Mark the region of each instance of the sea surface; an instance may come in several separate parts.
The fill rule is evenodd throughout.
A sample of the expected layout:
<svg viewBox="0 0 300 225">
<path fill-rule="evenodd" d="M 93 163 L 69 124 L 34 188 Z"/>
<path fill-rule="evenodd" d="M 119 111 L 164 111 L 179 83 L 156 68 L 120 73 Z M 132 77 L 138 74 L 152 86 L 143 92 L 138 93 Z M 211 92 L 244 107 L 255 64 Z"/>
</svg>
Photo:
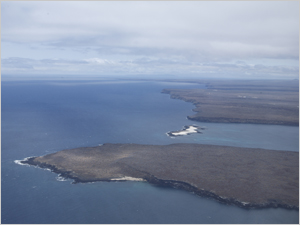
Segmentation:
<svg viewBox="0 0 300 225">
<path fill-rule="evenodd" d="M 182 190 L 158 187 L 144 182 L 101 182 L 78 184 L 71 184 L 72 180 L 65 180 L 52 172 L 34 167 L 18 165 L 14 162 L 31 156 L 39 156 L 65 149 L 111 143 L 167 144 L 178 143 L 198 143 L 293 151 L 299 151 L 299 127 L 270 125 L 203 123 L 187 120 L 186 116 L 194 114 L 192 103 L 171 99 L 169 95 L 160 93 L 165 88 L 205 88 L 204 85 L 184 83 L 107 80 L 89 81 L 2 81 L 1 86 L 1 204 L 1 223 L 83 223 L 207 223 L 299 223 L 299 211 L 283 209 L 243 209 L 236 206 L 222 204 L 212 199 L 204 198 Z M 172 138 L 165 134 L 170 131 L 180 130 L 184 126 L 193 124 L 206 127 L 202 134 L 195 134 Z"/>
</svg>

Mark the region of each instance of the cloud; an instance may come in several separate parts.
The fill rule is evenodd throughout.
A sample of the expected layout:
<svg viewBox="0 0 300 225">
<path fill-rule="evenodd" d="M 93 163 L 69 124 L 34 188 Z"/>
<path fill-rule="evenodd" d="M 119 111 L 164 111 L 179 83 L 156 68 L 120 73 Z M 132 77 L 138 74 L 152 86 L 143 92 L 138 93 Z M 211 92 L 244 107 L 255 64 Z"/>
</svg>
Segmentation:
<svg viewBox="0 0 300 225">
<path fill-rule="evenodd" d="M 73 72 L 82 69 L 89 71 L 96 71 L 121 73 L 128 69 L 128 73 L 158 73 L 158 68 L 165 73 L 202 73 L 206 71 L 216 73 L 224 65 L 236 66 L 233 62 L 240 60 L 249 64 L 253 61 L 258 61 L 269 70 L 271 65 L 264 65 L 263 60 L 270 59 L 277 69 L 273 69 L 272 74 L 281 67 L 292 69 L 286 65 L 277 65 L 278 61 L 288 60 L 287 64 L 298 65 L 299 55 L 299 3 L 294 1 L 248 1 L 244 2 L 234 1 L 173 1 L 169 2 L 149 1 L 122 1 L 118 2 L 98 1 L 76 1 L 16 2 L 1 2 L 2 26 L 1 40 L 3 48 L 2 55 L 4 71 L 13 71 L 13 64 L 17 71 L 37 71 L 48 66 L 49 71 Z M 47 63 L 41 59 L 60 58 L 59 62 L 54 60 Z M 252 69 L 259 70 L 263 69 L 259 66 Z M 20 64 L 13 63 L 17 58 Z"/>
<path fill-rule="evenodd" d="M 74 60 L 54 59 L 44 59 L 38 60 L 27 58 L 11 57 L 13 58 L 2 59 L 1 62 L 2 68 L 1 68 L 3 73 L 5 74 L 12 73 L 14 74 L 19 73 L 29 74 L 34 73 L 40 73 L 49 74 L 49 73 L 62 71 L 69 72 L 76 72 L 83 64 L 87 64 L 87 62 L 83 61 Z"/>
<path fill-rule="evenodd" d="M 112 64 L 117 64 L 113 61 L 104 59 L 94 58 L 89 59 L 83 60 L 91 64 L 99 65 Z"/>
<path fill-rule="evenodd" d="M 238 61 L 234 63 L 193 63 L 179 59 L 172 59 L 148 58 L 144 57 L 133 60 L 125 60 L 115 61 L 98 58 L 92 58 L 80 60 L 50 59 L 45 59 L 37 60 L 26 58 L 16 58 L 2 59 L 3 73 L 6 74 L 26 74 L 30 75 L 35 74 L 43 75 L 60 74 L 62 70 L 65 74 L 74 75 L 79 74 L 104 76 L 111 75 L 125 76 L 132 75 L 142 75 L 164 76 L 171 73 L 174 76 L 197 77 L 214 77 L 225 76 L 233 78 L 244 78 L 251 75 L 252 78 L 272 78 L 281 78 L 283 72 L 286 78 L 296 78 L 299 73 L 298 67 L 292 66 L 267 66 L 259 64 L 250 65 L 242 61 Z"/>
</svg>

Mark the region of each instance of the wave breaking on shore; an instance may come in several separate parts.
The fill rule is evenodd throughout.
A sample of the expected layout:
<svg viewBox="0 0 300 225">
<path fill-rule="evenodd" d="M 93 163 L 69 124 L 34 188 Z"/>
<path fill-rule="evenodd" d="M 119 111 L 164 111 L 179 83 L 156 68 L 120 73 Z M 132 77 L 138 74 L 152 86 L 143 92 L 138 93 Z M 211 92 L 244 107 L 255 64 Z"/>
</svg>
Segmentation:
<svg viewBox="0 0 300 225">
<path fill-rule="evenodd" d="M 199 130 L 203 130 L 206 128 L 195 125 L 187 125 L 185 126 L 184 126 L 182 130 L 178 131 L 171 131 L 166 133 L 167 135 L 171 137 L 182 136 L 191 134 L 196 133 L 203 133 Z"/>
</svg>

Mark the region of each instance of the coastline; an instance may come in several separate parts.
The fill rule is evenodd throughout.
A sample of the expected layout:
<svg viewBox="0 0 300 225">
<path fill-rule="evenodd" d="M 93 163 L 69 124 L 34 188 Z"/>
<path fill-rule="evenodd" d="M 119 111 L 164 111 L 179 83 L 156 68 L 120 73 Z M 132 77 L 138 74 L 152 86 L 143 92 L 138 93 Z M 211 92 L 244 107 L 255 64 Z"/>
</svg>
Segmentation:
<svg viewBox="0 0 300 225">
<path fill-rule="evenodd" d="M 177 99 L 192 103 L 196 107 L 192 110 L 197 114 L 187 116 L 187 119 L 200 122 L 229 123 L 260 124 L 276 125 L 299 126 L 299 88 L 297 83 L 292 83 L 289 81 L 283 81 L 279 83 L 268 81 L 258 81 L 254 82 L 244 81 L 211 81 L 206 84 L 207 89 L 163 89 L 160 93 L 169 94 L 172 99 Z"/>
<path fill-rule="evenodd" d="M 228 198 L 217 195 L 210 191 L 205 190 L 201 190 L 191 185 L 191 184 L 180 181 L 172 180 L 162 180 L 154 177 L 152 178 L 147 180 L 149 183 L 160 186 L 174 188 L 184 190 L 202 197 L 210 198 L 215 200 L 221 203 L 229 205 L 235 205 L 242 208 L 248 209 L 252 209 L 273 208 L 282 208 L 295 210 L 299 210 L 299 207 L 286 204 L 281 204 L 275 200 L 275 201 L 264 204 L 258 204 L 247 202 L 243 202 L 233 198 Z"/>
<path fill-rule="evenodd" d="M 58 156 L 65 155 L 66 165 L 68 165 L 68 160 L 74 159 L 74 154 L 80 160 L 81 155 L 77 156 L 80 152 L 86 150 L 86 148 L 75 149 L 71 150 L 66 150 L 41 157 L 30 157 L 20 163 L 41 167 L 40 168 L 48 169 L 57 174 L 61 177 L 74 180 L 73 184 L 102 181 L 111 182 L 123 182 L 127 180 L 123 177 L 129 177 L 141 181 L 145 181 L 151 184 L 161 186 L 176 188 L 188 191 L 200 196 L 211 198 L 222 203 L 234 205 L 244 208 L 282 208 L 300 210 L 297 201 L 285 200 L 281 198 L 286 192 L 286 190 L 280 190 L 279 195 L 275 190 L 273 197 L 265 197 L 264 194 L 260 194 L 259 197 L 252 197 L 253 201 L 245 199 L 241 199 L 237 192 L 251 191 L 258 189 L 254 186 L 248 188 L 249 184 L 245 184 L 241 183 L 240 178 L 237 177 L 235 182 L 226 187 L 226 180 L 231 180 L 230 176 L 222 182 L 218 182 L 219 176 L 214 171 L 212 175 L 210 169 L 202 171 L 192 171 L 189 169 L 184 170 L 183 178 L 178 175 L 178 172 L 171 173 L 161 172 L 163 170 L 173 169 L 174 165 L 166 163 L 155 165 L 150 165 L 155 162 L 148 160 L 154 156 L 164 158 L 164 156 L 149 152 L 147 146 L 124 144 L 104 144 L 103 147 L 109 147 L 108 150 L 125 149 L 120 152 L 118 150 L 113 152 L 118 160 L 114 160 L 100 168 L 97 173 L 101 174 L 103 170 L 109 170 L 112 166 L 115 170 L 116 166 L 120 169 L 116 172 L 105 174 L 102 176 L 82 176 L 76 169 L 66 167 L 64 168 L 60 167 L 65 163 L 60 164 L 56 164 L 55 158 L 57 153 Z M 203 183 L 197 183 L 187 177 L 191 177 L 201 172 L 199 180 L 204 180 L 208 179 L 208 183 L 215 180 L 211 189 Z M 281 152 L 276 163 L 284 156 L 289 162 L 291 158 L 300 154 L 292 152 Z M 225 188 L 235 188 L 232 186 L 241 186 L 240 189 L 227 190 L 227 195 L 219 191 Z M 134 146 L 144 150 L 140 153 L 136 151 L 128 153 L 126 149 L 132 149 Z M 220 162 L 220 159 L 211 159 L 204 155 L 205 160 L 216 163 Z M 267 193 L 272 193 L 275 184 L 274 181 L 267 189 Z M 95 147 L 97 151 L 101 150 L 100 156 L 105 158 L 107 153 L 102 151 L 101 147 Z M 298 192 L 298 180 L 294 180 L 294 184 L 288 188 L 295 188 Z M 143 158 L 146 156 L 145 160 L 139 157 L 133 158 L 131 153 L 140 154 Z M 160 151 L 165 150 L 164 146 L 161 148 L 150 146 L 150 150 L 158 149 Z M 87 167 L 84 172 L 87 173 L 91 170 L 92 161 Z M 267 152 L 266 158 L 273 153 L 272 150 L 263 150 Z M 233 162 L 233 166 L 240 159 L 228 158 Z M 240 176 L 230 168 L 227 169 L 234 174 L 233 177 Z M 179 147 L 186 148 L 192 145 L 181 144 Z M 189 166 L 190 162 L 189 163 L 180 165 L 174 164 L 179 167 L 184 166 Z M 249 177 L 255 180 L 254 174 L 250 172 Z M 129 157 L 120 158 L 120 155 L 124 155 L 126 153 Z M 170 160 L 180 160 L 177 156 Z M 258 182 L 263 182 L 264 178 L 259 178 Z M 284 170 L 291 170 L 292 167 L 288 167 Z M 287 185 L 285 182 L 276 185 Z M 244 161 L 253 164 L 252 159 L 249 161 Z M 245 166 L 247 170 L 253 168 Z M 256 192 L 252 193 L 248 193 L 250 196 Z M 242 166 L 239 170 L 244 170 Z M 195 144 L 191 147 L 197 147 Z M 85 151 L 85 154 L 91 154 Z M 250 185 L 253 185 L 250 179 Z M 219 152 L 215 152 L 217 156 Z M 190 168 L 194 168 L 193 164 Z M 296 195 L 294 199 L 298 199 Z M 264 157 L 264 154 L 259 153 Z M 292 176 L 287 179 L 292 179 Z M 50 163 L 46 162 L 48 159 Z M 276 174 L 272 176 L 279 176 Z M 194 157 L 198 158 L 195 154 Z M 211 151 L 213 149 L 207 149 Z M 179 157 L 183 157 L 181 154 Z M 248 190 L 242 190 L 245 188 Z M 177 145 L 172 145 L 177 147 Z M 277 153 L 278 151 L 273 152 Z"/>
<path fill-rule="evenodd" d="M 140 182 L 142 181 L 154 185 L 161 187 L 165 187 L 178 189 L 190 192 L 201 197 L 209 198 L 219 202 L 223 204 L 234 205 L 246 209 L 252 209 L 275 208 L 283 208 L 291 210 L 298 210 L 299 212 L 299 207 L 286 204 L 282 204 L 275 200 L 271 202 L 263 204 L 258 204 L 247 202 L 243 202 L 233 198 L 229 198 L 220 196 L 210 191 L 204 190 L 199 189 L 188 183 L 180 181 L 174 180 L 167 180 L 159 179 L 154 176 L 149 174 L 143 178 L 135 178 L 131 177 L 130 179 L 114 178 L 110 179 L 88 180 L 82 180 L 76 176 L 72 175 L 68 172 L 59 170 L 54 166 L 47 164 L 43 164 L 33 163 L 34 157 L 28 159 L 28 161 L 23 161 L 22 165 L 27 165 L 36 166 L 50 171 L 57 174 L 65 179 L 70 179 L 74 180 L 72 184 L 82 183 L 105 182 L 118 182 L 133 181 Z"/>
<path fill-rule="evenodd" d="M 201 128 L 200 126 L 194 125 L 185 125 L 182 130 L 178 131 L 170 131 L 166 133 L 168 136 L 173 137 L 188 135 L 195 133 L 203 133 L 199 130 L 203 130 L 206 128 Z"/>
</svg>

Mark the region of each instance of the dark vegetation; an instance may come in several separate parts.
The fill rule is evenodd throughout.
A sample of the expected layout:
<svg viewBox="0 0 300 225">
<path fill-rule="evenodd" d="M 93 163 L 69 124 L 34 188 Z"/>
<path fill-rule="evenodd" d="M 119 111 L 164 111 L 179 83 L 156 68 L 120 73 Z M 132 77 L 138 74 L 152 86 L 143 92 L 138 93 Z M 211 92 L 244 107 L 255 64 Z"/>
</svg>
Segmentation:
<svg viewBox="0 0 300 225">
<path fill-rule="evenodd" d="M 66 150 L 40 157 L 31 158 L 23 163 L 49 168 L 54 172 L 58 173 L 65 177 L 72 178 L 76 182 L 109 181 L 113 178 L 120 178 L 126 176 L 144 179 L 151 183 L 185 189 L 200 195 L 211 197 L 225 203 L 235 204 L 244 207 L 281 207 L 298 209 L 299 185 L 299 156 L 298 152 L 268 150 L 208 145 L 192 144 L 152 145 L 124 144 L 105 144 L 101 146 Z"/>
<path fill-rule="evenodd" d="M 28 164 L 50 169 L 54 172 L 58 173 L 77 182 L 110 181 L 115 178 L 121 178 L 127 176 L 137 178 L 142 178 L 153 184 L 184 189 L 199 195 L 210 197 L 227 204 L 235 204 L 245 208 L 258 207 L 280 207 L 298 209 L 299 205 L 299 153 L 295 152 L 208 145 L 192 144 L 152 145 L 124 144 L 106 144 L 102 146 L 72 149 L 62 151 L 44 156 L 31 158 L 22 162 Z M 192 120 L 211 122 L 268 124 L 289 125 L 299 126 L 299 89 L 298 80 L 284 81 L 205 81 L 185 80 L 189 82 L 206 84 L 207 89 L 165 89 L 162 93 L 168 93 L 173 98 L 194 103 L 196 115 L 187 116 Z"/>
<path fill-rule="evenodd" d="M 299 126 L 299 86 L 298 81 L 292 80 L 287 81 L 281 80 L 259 81 L 216 81 L 202 82 L 207 85 L 207 89 L 164 89 L 162 93 L 170 94 L 172 99 L 180 99 L 188 102 L 192 102 L 196 107 L 194 110 L 197 114 L 188 116 L 188 119 L 203 122 L 239 123 L 270 124 Z"/>
</svg>

